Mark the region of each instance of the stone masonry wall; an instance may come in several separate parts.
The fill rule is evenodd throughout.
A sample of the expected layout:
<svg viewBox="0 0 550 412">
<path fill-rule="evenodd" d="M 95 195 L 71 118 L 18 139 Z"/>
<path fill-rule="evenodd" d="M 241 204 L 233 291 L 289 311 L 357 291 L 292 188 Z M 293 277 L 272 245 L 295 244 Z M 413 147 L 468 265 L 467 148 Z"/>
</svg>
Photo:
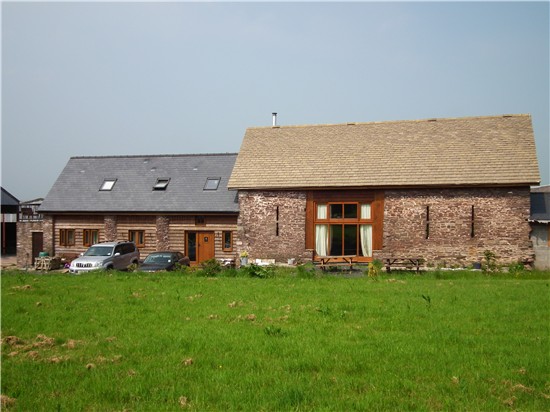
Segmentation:
<svg viewBox="0 0 550 412">
<path fill-rule="evenodd" d="M 240 212 L 237 229 L 239 237 L 238 252 L 245 250 L 249 253 L 249 259 L 274 259 L 278 262 L 287 263 L 288 259 L 293 258 L 297 261 L 311 259 L 311 251 L 305 250 L 306 193 L 295 191 L 239 191 Z"/>
<path fill-rule="evenodd" d="M 48 252 L 50 256 L 55 256 L 53 225 L 53 220 L 51 216 L 45 216 L 42 221 L 18 222 L 17 225 L 17 267 L 28 267 L 32 266 L 33 260 L 32 239 L 33 233 L 37 232 L 42 233 L 43 243 L 42 251 Z"/>
<path fill-rule="evenodd" d="M 116 241 L 117 239 L 117 217 L 113 215 L 105 215 L 104 218 L 105 241 Z"/>
<path fill-rule="evenodd" d="M 384 233 L 383 250 L 375 253 L 375 258 L 393 257 L 423 257 L 429 265 L 440 266 L 466 266 L 483 260 L 484 251 L 488 250 L 496 254 L 498 263 L 504 264 L 533 259 L 534 251 L 529 237 L 530 227 L 528 222 L 530 205 L 529 187 L 509 188 L 435 189 L 413 190 L 388 190 L 385 194 Z M 472 206 L 474 207 L 473 216 L 473 237 L 472 234 Z M 429 205 L 429 230 L 427 223 Z"/>
<path fill-rule="evenodd" d="M 157 237 L 156 242 L 156 250 L 159 251 L 170 250 L 170 241 L 169 237 L 170 227 L 170 218 L 167 216 L 156 216 L 156 233 Z"/>
</svg>

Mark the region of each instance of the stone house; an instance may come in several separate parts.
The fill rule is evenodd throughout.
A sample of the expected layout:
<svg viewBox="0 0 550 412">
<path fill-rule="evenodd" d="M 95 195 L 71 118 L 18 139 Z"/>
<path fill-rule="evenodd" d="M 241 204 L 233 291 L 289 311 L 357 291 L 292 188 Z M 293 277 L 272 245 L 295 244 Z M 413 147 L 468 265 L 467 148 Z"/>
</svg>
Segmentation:
<svg viewBox="0 0 550 412">
<path fill-rule="evenodd" d="M 18 241 L 18 266 L 32 265 L 29 258 L 38 254 L 37 246 L 33 247 L 33 237 L 41 237 L 40 249 L 52 255 L 73 258 L 85 250 L 93 243 L 118 240 L 133 240 L 139 248 L 142 258 L 154 251 L 167 250 L 181 251 L 190 257 L 193 265 L 211 258 L 236 259 L 238 205 L 237 192 L 227 190 L 227 185 L 237 154 L 208 154 L 201 155 L 110 156 L 100 157 L 71 157 L 65 167 L 38 209 L 44 218 L 39 222 L 33 222 L 34 226 L 21 231 Z"/>
<path fill-rule="evenodd" d="M 546 270 L 550 269 L 550 186 L 547 185 L 531 189 L 531 214 L 530 219 L 532 230 L 531 234 L 535 255 L 535 266 L 537 269 Z"/>
<path fill-rule="evenodd" d="M 354 256 L 356 261 L 368 262 L 374 259 L 420 257 L 429 265 L 466 266 L 481 260 L 486 250 L 495 253 L 500 263 L 533 261 L 533 248 L 529 236 L 530 186 L 539 184 L 540 179 L 530 115 L 504 115 L 500 116 L 298 126 L 256 127 L 247 129 L 228 186 L 239 193 L 238 237 L 251 258 L 274 259 L 280 263 L 292 258 L 299 260 L 318 260 L 326 256 Z"/>
</svg>

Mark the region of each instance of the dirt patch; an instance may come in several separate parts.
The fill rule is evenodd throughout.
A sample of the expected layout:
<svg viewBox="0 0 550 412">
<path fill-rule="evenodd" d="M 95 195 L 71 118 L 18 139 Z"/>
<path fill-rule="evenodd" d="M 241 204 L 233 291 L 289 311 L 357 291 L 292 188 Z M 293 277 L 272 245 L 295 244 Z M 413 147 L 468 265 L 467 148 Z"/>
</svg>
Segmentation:
<svg viewBox="0 0 550 412">
<path fill-rule="evenodd" d="M 1 394 L 0 397 L 0 405 L 2 409 L 7 408 L 8 408 L 15 405 L 16 401 L 16 399 L 8 397 L 8 396 Z"/>
<path fill-rule="evenodd" d="M 28 285 L 17 286 L 13 286 L 12 289 L 15 290 L 28 290 L 32 289 L 32 286 L 27 284 Z"/>
</svg>

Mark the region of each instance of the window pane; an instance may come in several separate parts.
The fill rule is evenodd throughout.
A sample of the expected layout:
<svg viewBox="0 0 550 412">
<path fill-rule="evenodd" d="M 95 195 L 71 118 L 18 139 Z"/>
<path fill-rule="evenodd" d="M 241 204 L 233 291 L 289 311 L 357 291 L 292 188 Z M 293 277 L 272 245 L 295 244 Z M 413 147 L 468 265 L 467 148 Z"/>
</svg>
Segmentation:
<svg viewBox="0 0 550 412">
<path fill-rule="evenodd" d="M 341 218 L 343 217 L 343 205 L 341 204 L 334 204 L 330 205 L 330 217 L 334 219 Z"/>
<path fill-rule="evenodd" d="M 170 180 L 171 179 L 161 179 L 159 178 L 153 188 L 153 190 L 166 190 L 167 187 Z"/>
<path fill-rule="evenodd" d="M 318 204 L 317 207 L 317 219 L 326 219 L 327 217 L 327 205 L 325 204 Z"/>
<path fill-rule="evenodd" d="M 357 255 L 357 225 L 344 225 L 344 255 Z"/>
<path fill-rule="evenodd" d="M 189 232 L 187 236 L 188 241 L 187 248 L 187 256 L 189 257 L 190 261 L 196 261 L 196 233 L 192 232 Z"/>
<path fill-rule="evenodd" d="M 232 248 L 232 239 L 231 232 L 227 231 L 226 231 L 224 232 L 223 233 L 223 249 L 226 250 L 231 250 Z"/>
<path fill-rule="evenodd" d="M 204 190 L 217 190 L 221 179 L 219 178 L 207 178 L 207 180 L 204 187 Z"/>
<path fill-rule="evenodd" d="M 106 179 L 100 188 L 101 191 L 109 191 L 113 189 L 115 182 L 116 184 L 116 179 Z"/>
<path fill-rule="evenodd" d="M 342 255 L 342 225 L 330 225 L 330 256 L 337 256 Z"/>
<path fill-rule="evenodd" d="M 345 204 L 344 207 L 344 218 L 349 219 L 353 218 L 356 219 L 357 217 L 357 204 Z"/>
<path fill-rule="evenodd" d="M 318 256 L 327 256 L 328 234 L 328 225 L 315 225 L 315 250 Z"/>
<path fill-rule="evenodd" d="M 369 204 L 362 204 L 361 207 L 361 219 L 370 219 L 371 217 L 371 205 Z"/>
</svg>

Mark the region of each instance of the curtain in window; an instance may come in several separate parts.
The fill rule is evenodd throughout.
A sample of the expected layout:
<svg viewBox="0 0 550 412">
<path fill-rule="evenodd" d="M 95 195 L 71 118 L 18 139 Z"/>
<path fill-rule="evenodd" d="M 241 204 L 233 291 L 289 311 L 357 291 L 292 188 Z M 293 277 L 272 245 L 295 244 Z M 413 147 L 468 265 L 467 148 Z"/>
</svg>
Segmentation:
<svg viewBox="0 0 550 412">
<path fill-rule="evenodd" d="M 363 256 L 368 257 L 372 257 L 372 225 L 360 225 L 361 248 Z M 369 213 L 370 211 L 370 204 L 369 206 Z M 364 204 L 361 208 L 363 209 Z"/>
<path fill-rule="evenodd" d="M 315 240 L 316 238 L 316 251 L 317 255 L 322 256 L 327 256 L 328 240 L 328 225 L 316 225 Z M 317 219 L 327 219 L 327 212 L 328 208 L 326 204 L 317 204 Z"/>
<path fill-rule="evenodd" d="M 327 256 L 328 240 L 328 225 L 316 225 L 316 251 L 317 255 L 322 256 Z"/>
<path fill-rule="evenodd" d="M 327 209 L 328 209 L 326 204 L 318 204 L 317 207 L 317 219 L 326 219 L 327 217 Z"/>
<path fill-rule="evenodd" d="M 371 205 L 369 204 L 361 204 L 361 219 L 370 219 L 371 217 Z"/>
</svg>

